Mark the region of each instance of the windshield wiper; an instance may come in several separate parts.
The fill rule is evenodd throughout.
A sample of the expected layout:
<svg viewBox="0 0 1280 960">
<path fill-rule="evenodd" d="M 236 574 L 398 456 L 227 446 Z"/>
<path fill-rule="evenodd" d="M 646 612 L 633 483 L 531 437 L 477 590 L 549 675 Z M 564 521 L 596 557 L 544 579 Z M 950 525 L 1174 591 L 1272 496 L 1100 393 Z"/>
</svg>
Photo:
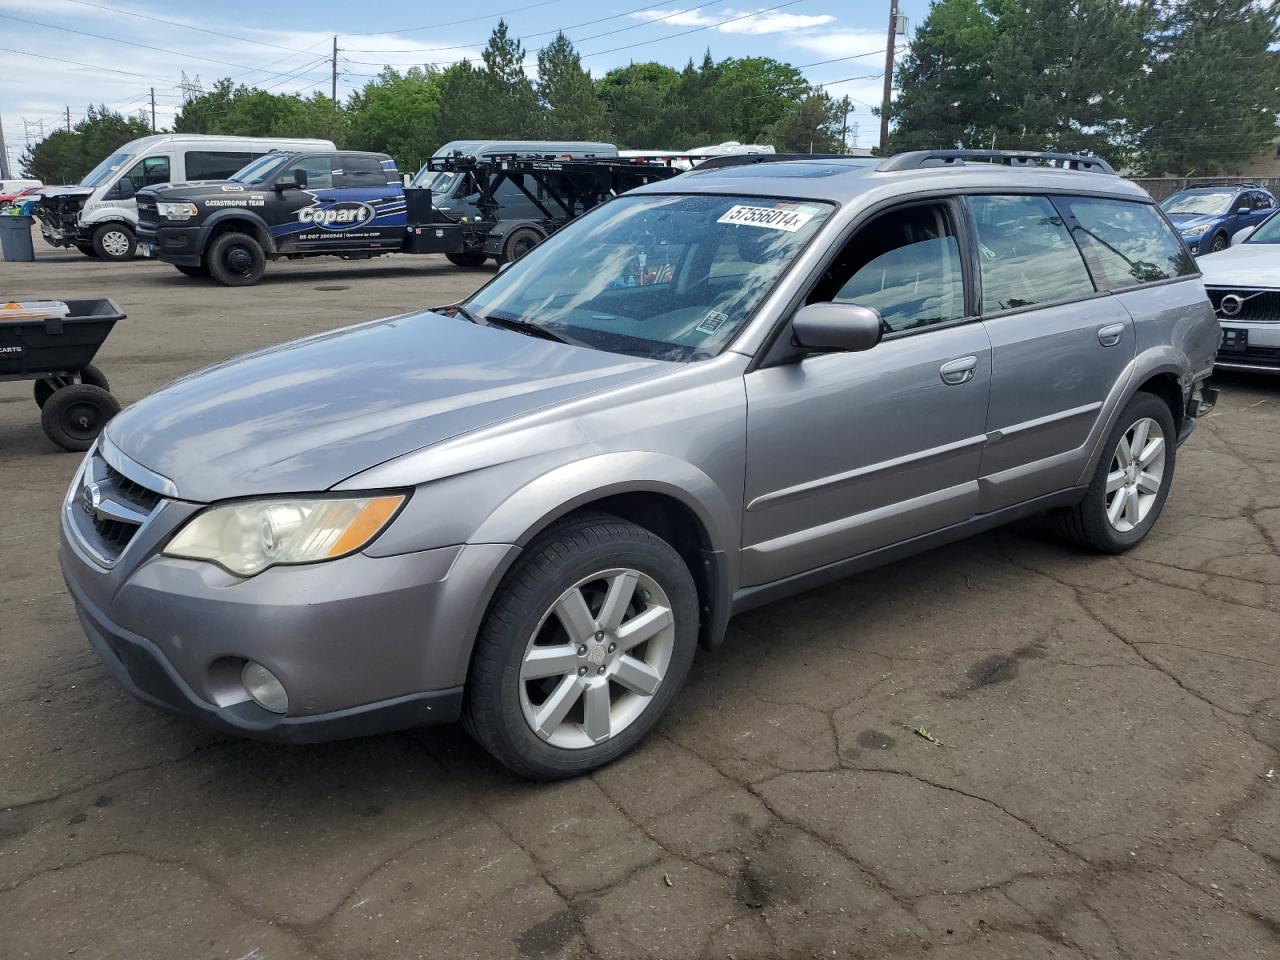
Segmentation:
<svg viewBox="0 0 1280 960">
<path fill-rule="evenodd" d="M 459 304 L 456 304 L 451 307 L 455 312 L 455 314 L 460 315 L 465 319 L 470 322 L 477 325 L 484 325 L 483 322 L 470 312 L 466 307 Z"/>
<path fill-rule="evenodd" d="M 503 317 L 491 315 L 484 318 L 489 325 L 502 327 L 526 335 L 566 344 L 572 344 L 576 342 L 543 326 L 524 319 Z"/>
</svg>

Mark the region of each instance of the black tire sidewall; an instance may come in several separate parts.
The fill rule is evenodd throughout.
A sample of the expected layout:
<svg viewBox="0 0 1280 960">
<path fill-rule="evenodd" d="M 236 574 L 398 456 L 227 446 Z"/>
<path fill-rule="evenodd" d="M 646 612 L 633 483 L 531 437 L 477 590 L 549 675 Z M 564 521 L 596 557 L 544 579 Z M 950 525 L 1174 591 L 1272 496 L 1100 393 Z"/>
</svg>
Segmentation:
<svg viewBox="0 0 1280 960">
<path fill-rule="evenodd" d="M 1226 249 L 1230 246 L 1230 240 L 1223 234 L 1218 234 L 1211 240 L 1210 245 L 1209 252 L 1220 252 Z"/>
<path fill-rule="evenodd" d="M 228 286 L 245 286 L 257 283 L 263 276 L 266 266 L 266 257 L 260 243 L 252 236 L 238 232 L 229 232 L 218 235 L 210 244 L 205 258 L 210 274 L 221 283 Z M 247 275 L 236 274 L 223 265 L 223 255 L 226 249 L 234 244 L 242 244 L 253 254 L 255 261 L 253 268 Z"/>
<path fill-rule="evenodd" d="M 696 587 L 684 561 L 670 545 L 639 527 L 617 520 L 598 521 L 610 530 L 609 538 L 582 546 L 580 541 L 554 535 L 538 539 L 503 581 L 478 640 L 468 691 L 468 728 L 497 759 L 514 772 L 531 779 L 546 780 L 579 775 L 614 761 L 641 741 L 664 714 L 682 685 L 697 649 L 698 603 Z M 676 626 L 674 649 L 662 684 L 642 714 L 619 734 L 597 746 L 571 750 L 553 746 L 540 739 L 527 724 L 520 706 L 519 673 L 528 640 L 540 619 L 570 584 L 609 567 L 629 567 L 645 573 L 661 585 L 671 603 Z"/>
<path fill-rule="evenodd" d="M 1112 553 L 1123 552 L 1135 546 L 1144 539 L 1159 518 L 1169 495 L 1176 472 L 1177 434 L 1172 414 L 1165 400 L 1148 393 L 1138 393 L 1122 410 L 1105 443 L 1091 483 L 1081 506 L 1087 534 L 1092 545 L 1101 550 Z M 1158 422 L 1165 438 L 1166 456 L 1161 488 L 1155 503 L 1145 519 L 1131 531 L 1122 532 L 1115 529 L 1106 517 L 1106 482 L 1114 452 L 1122 436 L 1139 420 L 1149 418 Z"/>
<path fill-rule="evenodd" d="M 61 388 L 53 393 L 42 408 L 41 415 L 42 428 L 50 440 L 64 449 L 75 452 L 81 452 L 89 449 L 97 435 L 86 438 L 69 432 L 62 420 L 73 404 L 87 402 L 94 404 L 102 413 L 98 433 L 120 409 L 119 403 L 105 390 L 89 384 L 73 384 Z"/>
<path fill-rule="evenodd" d="M 131 260 L 135 255 L 137 243 L 135 234 L 127 225 L 119 223 L 107 223 L 98 227 L 93 234 L 93 249 L 98 258 L 109 261 L 120 262 Z M 128 248 L 126 253 L 122 255 L 112 255 L 102 246 L 105 235 L 114 232 L 120 232 L 128 238 Z"/>
<path fill-rule="evenodd" d="M 478 268 L 483 266 L 486 262 L 488 258 L 485 254 L 470 252 L 455 252 L 446 254 L 446 259 L 456 266 L 467 268 Z"/>
<path fill-rule="evenodd" d="M 503 263 L 514 262 L 526 254 L 544 239 L 535 229 L 525 227 L 515 230 L 508 238 L 503 247 Z M 515 251 L 518 244 L 527 241 L 531 241 L 529 247 L 521 254 L 517 255 Z"/>
</svg>

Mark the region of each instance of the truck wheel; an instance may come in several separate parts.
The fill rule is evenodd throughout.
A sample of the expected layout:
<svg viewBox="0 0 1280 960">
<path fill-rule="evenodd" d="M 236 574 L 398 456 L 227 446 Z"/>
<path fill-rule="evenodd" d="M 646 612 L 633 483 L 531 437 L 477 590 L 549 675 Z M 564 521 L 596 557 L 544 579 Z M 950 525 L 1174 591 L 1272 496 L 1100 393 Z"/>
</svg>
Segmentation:
<svg viewBox="0 0 1280 960">
<path fill-rule="evenodd" d="M 34 381 L 34 397 L 38 407 L 43 409 L 51 395 L 67 383 L 50 378 Z M 80 383 L 95 386 L 106 391 L 110 390 L 109 382 L 103 373 L 93 365 L 86 365 L 80 372 Z"/>
<path fill-rule="evenodd" d="M 222 284 L 230 286 L 245 286 L 257 283 L 265 273 L 266 260 L 263 248 L 255 238 L 247 234 L 238 232 L 226 232 L 216 237 L 210 245 L 206 257 L 209 273 Z"/>
<path fill-rule="evenodd" d="M 199 278 L 206 278 L 210 276 L 209 268 L 202 264 L 193 266 L 189 265 L 175 265 L 177 270 L 184 275 L 188 277 Z"/>
<path fill-rule="evenodd" d="M 542 240 L 543 236 L 537 231 L 531 228 L 521 228 L 514 231 L 507 237 L 500 262 L 504 264 L 514 262 L 524 256 Z"/>
<path fill-rule="evenodd" d="M 477 268 L 483 266 L 486 262 L 488 258 L 485 254 L 474 252 L 451 252 L 445 254 L 448 261 L 457 266 L 469 268 Z"/>
<path fill-rule="evenodd" d="M 120 411 L 120 405 L 110 393 L 98 387 L 87 384 L 73 384 L 61 388 L 54 392 L 42 409 L 41 421 L 44 431 L 51 441 L 69 451 L 84 451 L 88 449 L 110 419 Z"/>
<path fill-rule="evenodd" d="M 124 261 L 132 259 L 136 250 L 136 239 L 132 230 L 124 224 L 116 223 L 108 223 L 97 228 L 94 233 L 92 243 L 96 255 L 102 259 L 112 261 Z"/>
<path fill-rule="evenodd" d="M 671 545 L 646 529 L 610 515 L 598 514 L 564 522 L 537 538 L 502 581 L 476 644 L 467 688 L 466 727 L 483 747 L 513 772 L 532 779 L 549 780 L 587 773 L 620 757 L 641 741 L 670 705 L 687 674 L 696 650 L 699 617 L 697 590 L 685 562 Z"/>
</svg>

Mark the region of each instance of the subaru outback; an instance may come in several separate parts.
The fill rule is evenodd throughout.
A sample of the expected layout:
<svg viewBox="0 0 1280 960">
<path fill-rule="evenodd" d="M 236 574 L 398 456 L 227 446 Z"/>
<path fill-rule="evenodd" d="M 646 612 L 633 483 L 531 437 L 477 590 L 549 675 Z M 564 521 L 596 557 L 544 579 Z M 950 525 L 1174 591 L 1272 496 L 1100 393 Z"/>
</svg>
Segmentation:
<svg viewBox="0 0 1280 960">
<path fill-rule="evenodd" d="M 881 160 L 739 158 L 624 194 L 588 212 L 457 304 L 349 327 L 236 359 L 179 380 L 117 416 L 78 469 L 61 509 L 61 565 L 88 640 L 117 679 L 143 701 L 243 735 L 297 743 L 462 719 L 481 745 L 516 773 L 545 780 L 593 770 L 635 747 L 675 698 L 699 645 L 717 647 L 734 613 L 1034 513 L 1047 512 L 1078 545 L 1113 554 L 1135 546 L 1155 525 L 1174 481 L 1177 451 L 1216 394 L 1208 384 L 1220 332 L 1191 255 L 1149 196 L 1096 159 L 1061 155 L 942 151 L 904 154 Z"/>
</svg>

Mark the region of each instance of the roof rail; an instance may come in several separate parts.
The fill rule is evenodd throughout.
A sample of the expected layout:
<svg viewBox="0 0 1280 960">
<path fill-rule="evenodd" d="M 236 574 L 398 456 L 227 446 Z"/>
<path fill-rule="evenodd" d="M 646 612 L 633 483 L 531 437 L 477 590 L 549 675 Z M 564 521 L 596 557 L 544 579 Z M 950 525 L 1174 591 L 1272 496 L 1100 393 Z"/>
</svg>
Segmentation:
<svg viewBox="0 0 1280 960">
<path fill-rule="evenodd" d="M 1105 160 L 1081 155 L 1051 152 L 946 149 L 913 151 L 892 155 L 881 162 L 876 169 L 881 172 L 905 170 L 936 166 L 964 165 L 969 161 L 978 161 L 1015 167 L 1031 167 L 1047 164 L 1065 169 L 1114 175 L 1115 171 Z"/>
<path fill-rule="evenodd" d="M 765 163 L 810 160 L 843 160 L 854 159 L 848 155 L 831 153 L 760 153 L 758 154 L 737 154 L 712 156 L 695 164 L 694 171 L 705 171 L 718 168 Z"/>
</svg>

